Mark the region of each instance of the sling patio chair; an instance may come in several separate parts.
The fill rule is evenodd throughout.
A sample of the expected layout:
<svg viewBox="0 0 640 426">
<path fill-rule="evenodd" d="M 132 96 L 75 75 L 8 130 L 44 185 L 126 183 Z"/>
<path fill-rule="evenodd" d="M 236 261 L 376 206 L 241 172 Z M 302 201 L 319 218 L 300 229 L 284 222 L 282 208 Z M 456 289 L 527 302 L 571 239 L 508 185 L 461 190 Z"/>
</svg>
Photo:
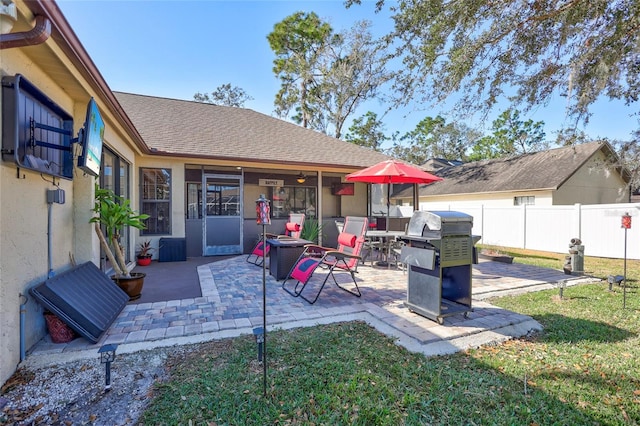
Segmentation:
<svg viewBox="0 0 640 426">
<path fill-rule="evenodd" d="M 298 259 L 282 284 L 282 288 L 294 297 L 300 297 L 311 304 L 316 302 L 330 276 L 337 287 L 358 297 L 362 296 L 355 277 L 358 264 L 362 259 L 360 255 L 363 246 L 368 225 L 368 219 L 364 217 L 346 217 L 343 231 L 338 235 L 338 248 L 328 248 L 312 244 L 306 245 L 304 251 Z M 327 271 L 321 284 L 313 283 L 313 287 L 320 287 L 313 298 L 307 297 L 302 293 L 309 285 L 311 279 L 318 267 Z M 353 290 L 339 284 L 334 273 L 336 272 L 345 272 L 349 273 L 355 287 Z M 287 288 L 287 283 L 290 279 L 296 281 L 292 288 Z"/>
<path fill-rule="evenodd" d="M 290 213 L 288 222 L 285 225 L 285 229 L 284 234 L 264 233 L 265 240 L 263 240 L 263 235 L 259 234 L 259 239 L 246 260 L 250 263 L 261 266 L 265 258 L 269 255 L 270 247 L 266 240 L 271 239 L 282 239 L 289 238 L 298 239 L 301 235 L 305 220 L 305 214 Z"/>
</svg>

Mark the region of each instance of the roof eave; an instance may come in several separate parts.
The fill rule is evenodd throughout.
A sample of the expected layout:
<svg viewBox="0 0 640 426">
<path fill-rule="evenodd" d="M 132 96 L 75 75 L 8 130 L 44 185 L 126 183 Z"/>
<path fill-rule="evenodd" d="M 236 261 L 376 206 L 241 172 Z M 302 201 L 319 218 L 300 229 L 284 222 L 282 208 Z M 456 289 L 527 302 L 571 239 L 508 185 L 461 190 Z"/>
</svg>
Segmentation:
<svg viewBox="0 0 640 426">
<path fill-rule="evenodd" d="M 49 0 L 25 0 L 25 2 L 35 15 L 47 16 L 52 24 L 52 37 L 68 57 L 73 64 L 105 103 L 107 108 L 113 112 L 117 119 L 123 126 L 137 148 L 144 153 L 152 153 L 133 124 L 116 99 L 108 85 L 64 16 L 56 3 Z"/>
<path fill-rule="evenodd" d="M 179 153 L 162 151 L 155 149 L 151 149 L 149 153 L 155 156 L 161 156 L 175 158 L 187 158 L 195 160 L 204 160 L 219 161 L 231 163 L 243 163 L 247 167 L 254 167 L 267 168 L 274 167 L 283 168 L 284 163 L 276 161 L 268 162 L 263 159 L 243 157 L 226 157 L 207 155 L 196 155 L 185 153 Z M 287 160 L 286 164 L 286 168 L 295 169 L 303 168 L 301 169 L 314 170 L 323 169 L 342 172 L 349 173 L 362 169 L 364 167 L 358 166 L 352 166 L 328 163 L 323 163 L 299 162 Z"/>
</svg>

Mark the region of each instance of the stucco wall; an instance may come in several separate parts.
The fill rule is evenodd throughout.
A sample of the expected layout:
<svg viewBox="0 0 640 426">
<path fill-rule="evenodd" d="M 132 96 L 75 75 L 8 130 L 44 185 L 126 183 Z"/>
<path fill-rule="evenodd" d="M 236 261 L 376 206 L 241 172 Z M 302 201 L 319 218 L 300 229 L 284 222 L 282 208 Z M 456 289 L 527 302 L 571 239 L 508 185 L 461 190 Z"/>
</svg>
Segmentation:
<svg viewBox="0 0 640 426">
<path fill-rule="evenodd" d="M 367 190 L 368 184 L 356 182 L 354 186 L 354 196 L 341 196 L 341 216 L 367 216 Z"/>
<path fill-rule="evenodd" d="M 54 272 L 59 272 L 69 267 L 69 255 L 76 255 L 74 244 L 74 213 L 73 202 L 74 186 L 71 181 L 56 178 L 54 183 L 52 177 L 17 167 L 13 162 L 2 160 L 0 164 L 0 312 L 0 383 L 4 382 L 13 372 L 20 360 L 20 312 L 21 294 L 27 295 L 25 330 L 25 345 L 27 349 L 41 339 L 45 333 L 42 309 L 28 293 L 29 288 L 45 280 L 48 273 L 48 237 L 52 241 L 51 265 Z M 22 74 L 70 114 L 74 114 L 74 101 L 44 72 L 16 49 L 3 51 L 0 73 L 6 75 Z M 48 236 L 48 205 L 46 201 L 46 190 L 61 188 L 65 192 L 66 204 L 51 204 L 51 234 Z M 74 116 L 74 122 L 84 119 Z"/>
<path fill-rule="evenodd" d="M 599 151 L 593 158 L 582 167 L 559 188 L 554 195 L 554 205 L 561 205 L 578 203 L 583 204 L 599 204 L 624 203 L 629 201 L 629 188 L 620 177 L 619 173 L 606 166 L 604 155 Z"/>
<path fill-rule="evenodd" d="M 479 194 L 452 195 L 433 197 L 421 197 L 419 205 L 421 210 L 434 210 L 440 206 L 446 205 L 457 206 L 473 206 L 481 204 L 489 206 L 514 206 L 514 197 L 535 196 L 535 205 L 553 205 L 553 199 L 551 191 L 521 191 L 519 192 L 487 193 Z"/>
</svg>

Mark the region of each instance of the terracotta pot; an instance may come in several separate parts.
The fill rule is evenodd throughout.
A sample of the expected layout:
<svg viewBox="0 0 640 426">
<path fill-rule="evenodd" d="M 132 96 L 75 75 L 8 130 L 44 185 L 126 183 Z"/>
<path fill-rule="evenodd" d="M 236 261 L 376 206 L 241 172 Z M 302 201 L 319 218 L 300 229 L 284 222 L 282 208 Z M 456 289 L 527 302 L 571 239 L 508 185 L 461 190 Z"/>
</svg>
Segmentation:
<svg viewBox="0 0 640 426">
<path fill-rule="evenodd" d="M 111 279 L 124 291 L 125 291 L 130 298 L 129 300 L 136 300 L 141 296 L 141 292 L 143 287 L 144 278 L 147 274 L 136 272 L 131 272 L 131 277 L 111 276 Z"/>
<path fill-rule="evenodd" d="M 71 341 L 75 339 L 78 335 L 73 330 L 58 317 L 54 314 L 50 312 L 45 312 L 44 316 L 51 339 L 53 343 L 66 343 Z"/>
<path fill-rule="evenodd" d="M 147 257 L 138 257 L 137 260 L 137 265 L 142 266 L 147 266 L 151 264 L 151 257 L 149 256 Z"/>
</svg>

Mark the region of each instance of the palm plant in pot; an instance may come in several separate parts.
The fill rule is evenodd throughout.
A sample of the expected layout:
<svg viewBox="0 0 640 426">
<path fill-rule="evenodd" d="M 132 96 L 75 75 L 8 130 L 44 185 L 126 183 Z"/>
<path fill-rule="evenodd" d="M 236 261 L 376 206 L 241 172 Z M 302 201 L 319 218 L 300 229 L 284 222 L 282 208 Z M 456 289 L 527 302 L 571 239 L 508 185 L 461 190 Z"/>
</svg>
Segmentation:
<svg viewBox="0 0 640 426">
<path fill-rule="evenodd" d="M 120 238 L 126 227 L 133 227 L 139 229 L 145 229 L 144 221 L 150 216 L 144 214 L 140 214 L 133 210 L 128 199 L 117 195 L 111 189 L 101 189 L 96 185 L 95 193 L 94 216 L 90 219 L 90 223 L 94 223 L 95 229 L 103 249 L 115 273 L 111 277 L 116 283 L 121 288 L 128 294 L 131 300 L 139 298 L 141 294 L 145 273 L 129 273 L 123 250 L 120 244 Z M 106 232 L 105 236 L 100 225 L 104 225 Z"/>
</svg>

